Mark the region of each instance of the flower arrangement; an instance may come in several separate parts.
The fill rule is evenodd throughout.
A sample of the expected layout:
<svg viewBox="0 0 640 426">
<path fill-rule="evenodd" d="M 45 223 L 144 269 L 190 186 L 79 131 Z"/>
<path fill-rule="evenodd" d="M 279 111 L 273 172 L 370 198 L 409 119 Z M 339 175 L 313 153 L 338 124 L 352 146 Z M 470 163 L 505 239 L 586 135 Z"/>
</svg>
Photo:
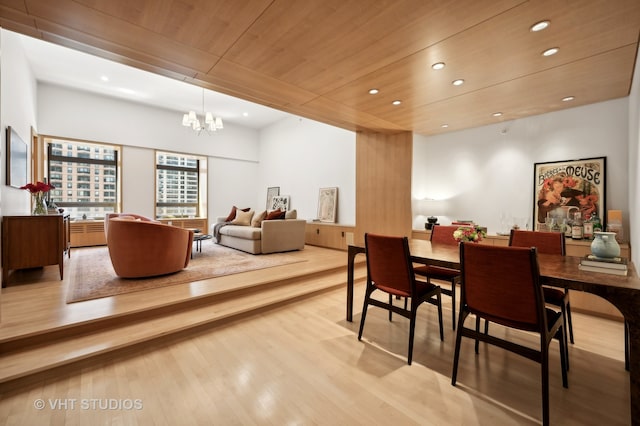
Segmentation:
<svg viewBox="0 0 640 426">
<path fill-rule="evenodd" d="M 32 195 L 34 199 L 34 203 L 33 212 L 34 215 L 42 215 L 47 214 L 47 208 L 44 197 L 45 193 L 49 192 L 52 189 L 56 189 L 53 185 L 39 181 L 34 184 L 33 183 L 29 183 L 19 188 L 29 191 Z"/>
<path fill-rule="evenodd" d="M 477 242 L 481 241 L 485 236 L 486 238 L 486 233 L 483 229 L 476 225 L 470 225 L 468 226 L 462 226 L 456 229 L 453 234 L 454 239 L 459 242 Z"/>
</svg>

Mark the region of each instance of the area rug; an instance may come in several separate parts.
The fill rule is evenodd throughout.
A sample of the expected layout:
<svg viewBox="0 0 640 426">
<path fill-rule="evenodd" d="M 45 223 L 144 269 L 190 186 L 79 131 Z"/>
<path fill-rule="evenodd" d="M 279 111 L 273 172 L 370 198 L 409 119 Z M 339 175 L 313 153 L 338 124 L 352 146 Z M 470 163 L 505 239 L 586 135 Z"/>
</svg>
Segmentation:
<svg viewBox="0 0 640 426">
<path fill-rule="evenodd" d="M 67 295 L 67 303 L 71 303 L 180 284 L 206 279 L 306 261 L 299 257 L 286 253 L 278 253 L 259 255 L 254 255 L 218 245 L 211 241 L 205 241 L 202 245 L 202 252 L 194 251 L 193 256 L 187 268 L 179 272 L 162 276 L 149 278 L 127 279 L 117 277 L 113 269 L 109 256 L 107 247 L 94 247 L 72 250 L 72 255 L 65 274 L 69 274 L 69 287 Z"/>
</svg>

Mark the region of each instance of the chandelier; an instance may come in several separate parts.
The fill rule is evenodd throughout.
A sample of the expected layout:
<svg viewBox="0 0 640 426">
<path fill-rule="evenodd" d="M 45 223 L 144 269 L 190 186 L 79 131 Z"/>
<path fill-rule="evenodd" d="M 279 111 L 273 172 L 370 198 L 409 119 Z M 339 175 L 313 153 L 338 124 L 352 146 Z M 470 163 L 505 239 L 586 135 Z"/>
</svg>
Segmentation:
<svg viewBox="0 0 640 426">
<path fill-rule="evenodd" d="M 182 125 L 186 127 L 190 127 L 200 135 L 204 131 L 209 134 L 223 128 L 222 117 L 214 117 L 211 112 L 205 112 L 204 103 L 204 95 L 205 91 L 203 87 L 202 92 L 202 121 L 193 110 L 183 114 Z"/>
</svg>

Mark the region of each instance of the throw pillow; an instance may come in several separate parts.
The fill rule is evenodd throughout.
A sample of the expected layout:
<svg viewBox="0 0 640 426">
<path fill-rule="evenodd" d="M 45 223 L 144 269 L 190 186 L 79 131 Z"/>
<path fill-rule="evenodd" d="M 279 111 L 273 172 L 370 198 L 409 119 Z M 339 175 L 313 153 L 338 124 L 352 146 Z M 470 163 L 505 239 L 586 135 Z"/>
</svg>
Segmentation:
<svg viewBox="0 0 640 426">
<path fill-rule="evenodd" d="M 254 227 L 261 227 L 261 225 L 262 221 L 266 219 L 267 214 L 266 210 L 259 213 L 255 214 L 251 222 L 251 226 Z"/>
<path fill-rule="evenodd" d="M 236 217 L 236 213 L 238 209 L 235 205 L 232 208 L 230 213 L 225 220 L 225 222 L 229 222 L 234 220 Z M 247 212 L 251 209 L 249 208 L 244 208 L 246 209 L 240 209 L 242 210 L 240 211 Z"/>
<path fill-rule="evenodd" d="M 284 219 L 285 217 L 285 213 L 287 212 L 282 211 L 279 209 L 269 212 L 266 217 L 265 220 L 269 220 Z"/>
<path fill-rule="evenodd" d="M 285 219 L 297 219 L 297 210 L 295 209 L 291 210 L 286 211 L 285 215 Z"/>
<path fill-rule="evenodd" d="M 254 211 L 250 210 L 245 212 L 244 210 L 237 210 L 235 219 L 230 222 L 235 225 L 246 226 L 250 226 L 251 224 L 251 220 L 254 214 Z"/>
</svg>

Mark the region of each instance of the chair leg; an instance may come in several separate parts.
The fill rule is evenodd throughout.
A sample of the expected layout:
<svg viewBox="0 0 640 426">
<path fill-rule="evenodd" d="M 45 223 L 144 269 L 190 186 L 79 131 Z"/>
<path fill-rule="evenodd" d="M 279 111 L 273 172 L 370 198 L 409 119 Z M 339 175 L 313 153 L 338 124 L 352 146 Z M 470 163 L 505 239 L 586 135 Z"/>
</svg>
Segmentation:
<svg viewBox="0 0 640 426">
<path fill-rule="evenodd" d="M 439 328 L 441 341 L 444 341 L 443 323 L 442 310 L 441 297 L 441 293 L 437 293 L 437 306 L 438 310 Z"/>
<path fill-rule="evenodd" d="M 566 363 L 566 367 L 568 371 L 569 369 L 568 344 L 568 335 L 567 330 L 569 330 L 568 325 L 568 321 L 569 317 L 568 316 L 567 305 L 562 303 L 561 310 L 563 318 L 563 334 L 565 351 Z"/>
<path fill-rule="evenodd" d="M 451 290 L 452 310 L 452 327 L 455 332 L 456 326 L 456 287 L 455 280 L 451 280 Z"/>
<path fill-rule="evenodd" d="M 566 312 L 567 316 L 568 328 L 569 340 L 571 344 L 574 344 L 574 340 L 572 322 L 571 310 L 571 306 L 569 301 L 567 301 L 566 306 Z"/>
<path fill-rule="evenodd" d="M 459 316 L 458 331 L 457 329 L 456 337 L 454 353 L 453 368 L 451 382 L 452 385 L 455 386 L 457 378 L 458 365 L 460 353 L 461 340 L 462 336 L 461 329 L 462 331 L 464 321 L 468 313 L 461 310 Z"/>
<path fill-rule="evenodd" d="M 480 327 L 480 317 L 476 315 L 476 333 L 480 334 L 479 333 Z M 474 346 L 476 355 L 477 354 L 479 354 L 479 341 L 476 337 L 475 341 L 475 345 Z"/>
<path fill-rule="evenodd" d="M 366 290 L 364 301 L 363 308 L 361 316 L 361 320 L 359 330 L 358 339 L 360 342 L 362 335 L 366 317 L 367 311 L 367 309 L 369 302 L 370 295 L 371 293 L 369 289 Z"/>
<path fill-rule="evenodd" d="M 628 323 L 625 319 L 624 324 L 624 328 L 625 356 L 625 371 L 629 371 L 630 358 L 629 355 L 629 334 Z"/>
<path fill-rule="evenodd" d="M 561 369 L 562 377 L 563 387 L 568 388 L 568 380 L 567 376 L 568 366 L 568 354 L 566 344 L 566 332 L 562 327 L 558 330 L 561 334 L 558 339 L 560 348 Z"/>
<path fill-rule="evenodd" d="M 409 341 L 408 350 L 408 365 L 411 365 L 412 361 L 413 344 L 415 331 L 416 315 L 417 308 L 415 305 L 413 298 L 412 297 L 411 304 L 410 327 Z"/>
<path fill-rule="evenodd" d="M 549 407 L 549 381 L 548 348 L 544 341 L 541 341 L 542 345 L 541 350 L 541 375 L 542 389 L 543 421 L 543 425 L 546 426 L 550 424 Z"/>
<path fill-rule="evenodd" d="M 392 321 L 392 311 L 390 308 L 388 312 L 388 317 L 389 321 Z M 389 305 L 392 306 L 393 304 L 393 298 L 391 294 L 389 294 Z"/>
</svg>

